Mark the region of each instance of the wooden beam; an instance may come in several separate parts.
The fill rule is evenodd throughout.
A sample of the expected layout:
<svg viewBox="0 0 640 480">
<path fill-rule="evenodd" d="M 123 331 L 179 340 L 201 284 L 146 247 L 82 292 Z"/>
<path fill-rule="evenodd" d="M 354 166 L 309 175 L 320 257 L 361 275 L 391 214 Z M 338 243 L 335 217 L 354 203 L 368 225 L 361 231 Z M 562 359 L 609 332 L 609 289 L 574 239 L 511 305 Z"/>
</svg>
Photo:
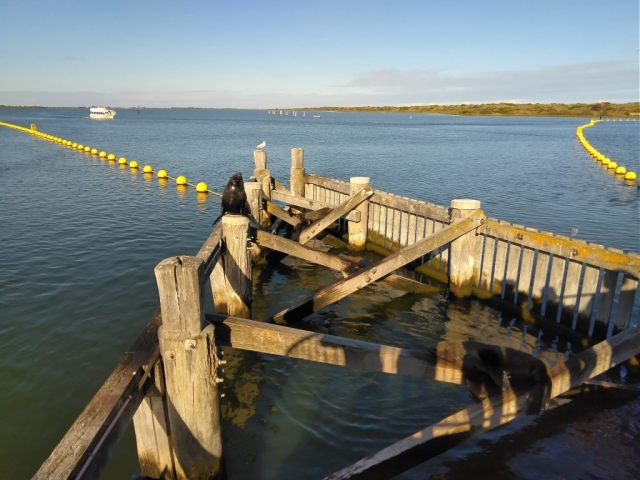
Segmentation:
<svg viewBox="0 0 640 480">
<path fill-rule="evenodd" d="M 272 200 L 276 201 L 280 201 L 289 205 L 296 207 L 304 208 L 310 210 L 319 210 L 323 208 L 329 208 L 333 209 L 337 206 L 316 200 L 312 200 L 286 192 L 277 191 L 273 190 L 272 193 Z M 360 221 L 360 213 L 356 211 L 351 211 L 344 217 L 348 220 L 357 222 Z"/>
<path fill-rule="evenodd" d="M 301 232 L 299 240 L 300 244 L 304 244 L 334 222 L 358 206 L 373 194 L 373 189 L 370 187 L 366 187 L 361 189 L 356 193 L 321 219 L 313 223 Z"/>
<path fill-rule="evenodd" d="M 216 262 L 220 252 L 220 247 L 222 235 L 222 230 L 221 223 L 218 223 L 200 249 L 196 255 L 196 257 L 202 260 L 205 265 L 204 278 L 208 278 Z"/>
<path fill-rule="evenodd" d="M 348 367 L 369 371 L 406 375 L 423 378 L 435 378 L 435 368 L 428 352 L 421 352 L 313 332 L 234 317 L 206 313 L 206 319 L 215 325 L 216 344 L 273 355 L 284 356 L 316 362 Z"/>
<path fill-rule="evenodd" d="M 307 261 L 346 273 L 354 270 L 354 264 L 350 260 L 301 245 L 300 243 L 275 235 L 262 231 L 258 231 L 256 240 L 261 247 L 265 247 L 298 257 Z"/>
<path fill-rule="evenodd" d="M 266 209 L 268 213 L 275 216 L 285 222 L 293 226 L 293 227 L 297 227 L 303 224 L 301 220 L 289 212 L 270 201 L 266 200 L 267 207 Z"/>
<path fill-rule="evenodd" d="M 260 246 L 298 257 L 312 263 L 324 266 L 341 272 L 346 275 L 355 272 L 361 268 L 357 263 L 347 258 L 342 257 L 311 248 L 307 246 L 301 245 L 297 242 L 262 231 L 257 231 L 257 242 Z M 393 273 L 381 280 L 384 284 L 407 292 L 425 295 L 430 295 L 441 292 L 441 288 L 431 286 Z"/>
<path fill-rule="evenodd" d="M 329 476 L 325 480 L 383 479 L 391 478 L 452 448 L 467 439 L 513 420 L 517 415 L 521 414 L 527 395 L 516 397 L 512 389 L 506 389 L 500 397 L 494 397 L 460 411 L 356 463 Z M 640 326 L 635 326 L 585 351 L 550 369 L 552 384 L 551 398 L 579 385 L 588 379 L 596 376 L 631 357 L 640 353 Z"/>
<path fill-rule="evenodd" d="M 84 467 L 84 478 L 97 478 L 127 427 L 144 396 L 144 391 L 139 388 L 139 382 L 145 376 L 145 372 L 151 370 L 160 357 L 158 339 L 158 328 L 162 322 L 159 308 L 152 317 L 143 332 L 139 335 L 108 378 L 92 398 L 33 478 L 39 480 L 65 478 L 73 478 Z M 101 448 L 95 448 L 102 441 Z"/>
<path fill-rule="evenodd" d="M 268 320 L 278 323 L 285 323 L 289 321 L 300 319 L 333 303 L 402 267 L 408 263 L 421 256 L 452 241 L 479 226 L 484 217 L 483 211 L 478 211 L 468 217 L 457 221 L 439 232 L 434 233 L 415 243 L 390 255 L 379 262 L 341 281 L 318 292 L 310 298 L 306 299 L 301 302 L 278 313 Z"/>
</svg>

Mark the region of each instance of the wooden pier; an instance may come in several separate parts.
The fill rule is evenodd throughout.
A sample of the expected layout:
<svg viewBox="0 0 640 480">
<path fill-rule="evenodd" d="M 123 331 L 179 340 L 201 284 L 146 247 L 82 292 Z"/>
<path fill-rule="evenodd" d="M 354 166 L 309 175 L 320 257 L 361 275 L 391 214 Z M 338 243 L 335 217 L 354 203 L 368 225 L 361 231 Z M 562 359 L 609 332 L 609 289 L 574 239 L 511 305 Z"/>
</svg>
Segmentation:
<svg viewBox="0 0 640 480">
<path fill-rule="evenodd" d="M 551 387 L 548 398 L 556 397 L 640 353 L 637 298 L 640 256 L 486 217 L 477 199 L 453 199 L 448 208 L 376 190 L 374 178 L 354 177 L 348 182 L 305 173 L 303 149 L 294 148 L 292 154 L 289 188 L 270 175 L 265 150 L 255 150 L 253 179 L 244 184 L 254 221 L 244 216 L 225 215 L 195 256 L 177 256 L 160 261 L 155 269 L 160 306 L 145 328 L 36 474 L 35 479 L 97 479 L 129 423 L 134 425 L 141 475 L 156 479 L 205 479 L 221 477 L 224 448 L 221 435 L 218 386 L 223 360 L 220 347 L 229 347 L 364 370 L 421 377 L 458 384 L 466 381 L 459 366 L 423 352 L 294 329 L 299 320 L 377 281 L 404 290 L 428 296 L 445 288 L 458 297 L 472 296 L 566 338 L 578 338 L 585 350 L 548 370 Z M 508 384 L 501 393 L 471 406 L 327 477 L 333 479 L 390 478 L 451 448 L 464 440 L 521 416 L 530 393 L 515 392 Z M 268 318 L 252 318 L 252 263 L 280 262 L 288 254 L 342 273 L 342 279 Z M 381 261 L 366 264 L 309 246 L 312 239 L 358 251 L 366 249 L 381 255 Z M 204 312 L 204 300 L 210 288 L 216 312 Z M 422 282 L 401 273 L 409 271 L 421 274 Z"/>
</svg>

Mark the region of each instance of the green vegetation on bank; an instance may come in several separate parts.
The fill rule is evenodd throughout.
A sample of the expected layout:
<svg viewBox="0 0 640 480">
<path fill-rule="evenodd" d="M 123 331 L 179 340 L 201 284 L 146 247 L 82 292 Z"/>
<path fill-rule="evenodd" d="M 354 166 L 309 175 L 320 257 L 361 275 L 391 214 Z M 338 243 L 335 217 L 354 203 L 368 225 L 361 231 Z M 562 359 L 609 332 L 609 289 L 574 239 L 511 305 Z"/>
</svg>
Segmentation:
<svg viewBox="0 0 640 480">
<path fill-rule="evenodd" d="M 392 106 L 339 107 L 300 108 L 295 110 L 316 110 L 346 112 L 406 113 L 415 114 L 425 113 L 430 114 L 469 115 L 527 116 L 557 116 L 580 117 L 599 117 L 601 108 L 600 103 L 586 104 L 582 103 L 572 104 L 549 103 L 545 104 L 494 103 L 486 104 L 433 105 L 421 106 L 406 106 L 402 107 Z M 640 102 L 633 102 L 618 104 L 605 102 L 603 114 L 604 117 L 635 117 L 640 116 Z"/>
</svg>

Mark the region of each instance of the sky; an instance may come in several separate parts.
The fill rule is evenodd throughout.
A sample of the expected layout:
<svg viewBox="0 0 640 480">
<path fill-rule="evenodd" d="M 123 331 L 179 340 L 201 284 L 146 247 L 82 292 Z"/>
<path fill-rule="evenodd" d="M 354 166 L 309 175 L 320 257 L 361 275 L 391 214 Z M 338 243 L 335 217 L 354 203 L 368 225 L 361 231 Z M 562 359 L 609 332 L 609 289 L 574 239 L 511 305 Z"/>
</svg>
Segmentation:
<svg viewBox="0 0 640 480">
<path fill-rule="evenodd" d="M 292 108 L 329 106 L 414 105 L 511 102 L 520 103 L 580 103 L 640 101 L 640 16 L 638 0 L 436 0 L 297 0 L 293 1 L 243 0 L 151 0 L 62 0 L 56 1 L 0 0 L 0 105 L 151 107 L 261 108 Z"/>
</svg>

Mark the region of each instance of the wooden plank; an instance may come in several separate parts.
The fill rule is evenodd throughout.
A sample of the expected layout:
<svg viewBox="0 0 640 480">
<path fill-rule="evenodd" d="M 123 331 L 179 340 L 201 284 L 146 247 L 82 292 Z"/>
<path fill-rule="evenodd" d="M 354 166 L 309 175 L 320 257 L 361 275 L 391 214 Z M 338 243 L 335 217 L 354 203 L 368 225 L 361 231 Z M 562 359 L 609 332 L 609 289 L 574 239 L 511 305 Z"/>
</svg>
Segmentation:
<svg viewBox="0 0 640 480">
<path fill-rule="evenodd" d="M 492 294 L 500 296 L 502 295 L 503 282 L 505 277 L 505 270 L 507 261 L 508 243 L 499 239 L 497 242 L 494 263 L 493 280 L 491 285 L 492 289 L 491 290 Z"/>
<path fill-rule="evenodd" d="M 373 194 L 373 189 L 366 187 L 361 189 L 347 200 L 333 210 L 323 218 L 313 223 L 301 232 L 299 239 L 300 244 L 304 244 L 341 217 L 359 205 Z"/>
<path fill-rule="evenodd" d="M 32 479 L 43 480 L 74 477 L 90 457 L 91 460 L 86 469 L 86 478 L 98 478 L 111 453 L 115 450 L 116 445 L 144 397 L 144 393 L 139 387 L 139 382 L 146 372 L 151 370 L 160 357 L 157 332 L 161 322 L 160 310 L 157 310 L 144 330 L 137 338 L 110 375 L 81 413 L 47 459 Z M 126 401 L 126 408 L 106 436 L 101 439 Z M 93 450 L 101 440 L 102 444 L 100 450 Z"/>
<path fill-rule="evenodd" d="M 615 295 L 615 291 L 617 284 L 618 272 L 609 270 L 605 270 L 600 291 L 599 302 L 598 308 L 596 314 L 596 324 L 606 327 L 609 323 L 613 302 Z"/>
<path fill-rule="evenodd" d="M 434 457 L 472 437 L 492 429 L 510 421 L 522 414 L 527 394 L 516 397 L 512 389 L 506 389 L 501 396 L 491 398 L 462 410 L 364 459 L 325 478 L 327 480 L 383 479 L 393 477 Z M 587 350 L 550 369 L 549 373 L 552 381 L 551 399 L 600 374 L 619 363 L 640 352 L 640 328 L 633 327 Z"/>
<path fill-rule="evenodd" d="M 436 221 L 448 223 L 450 219 L 448 208 L 441 206 L 381 191 L 377 189 L 371 200 L 374 203 L 400 210 L 406 212 L 430 218 Z"/>
<path fill-rule="evenodd" d="M 333 255 L 302 245 L 298 242 L 281 237 L 262 231 L 257 231 L 257 243 L 261 246 L 282 252 L 305 260 L 309 262 L 346 273 L 354 270 L 354 263 L 337 255 Z"/>
<path fill-rule="evenodd" d="M 640 256 L 625 254 L 619 249 L 605 249 L 599 245 L 586 244 L 585 242 L 543 232 L 538 232 L 533 229 L 524 229 L 502 224 L 489 218 L 484 228 L 487 234 L 510 242 L 556 255 L 610 270 L 619 271 L 630 274 L 636 278 L 640 278 Z"/>
<path fill-rule="evenodd" d="M 559 320 L 561 300 L 565 270 L 567 260 L 564 258 L 557 255 L 554 255 L 551 262 L 551 271 L 549 277 L 547 293 L 547 304 L 543 314 L 549 318 Z"/>
<path fill-rule="evenodd" d="M 491 293 L 492 291 L 492 276 L 496 241 L 494 237 L 485 236 L 485 241 L 480 278 L 479 289 L 486 292 Z"/>
<path fill-rule="evenodd" d="M 222 235 L 222 228 L 220 223 L 218 223 L 200 249 L 196 255 L 196 257 L 200 259 L 204 262 L 205 266 L 204 276 L 205 278 L 209 276 L 217 260 L 220 250 Z"/>
<path fill-rule="evenodd" d="M 594 304 L 596 298 L 600 269 L 590 265 L 586 265 L 583 278 L 578 307 L 578 320 L 587 321 L 591 319 Z M 590 326 L 589 333 L 591 336 L 592 330 Z"/>
<path fill-rule="evenodd" d="M 280 323 L 295 319 L 300 319 L 333 303 L 355 291 L 364 287 L 412 261 L 416 258 L 455 239 L 477 227 L 485 215 L 480 211 L 470 216 L 455 222 L 441 232 L 432 235 L 415 244 L 388 256 L 380 262 L 369 267 L 337 283 L 318 292 L 311 297 L 273 316 L 268 320 Z"/>
<path fill-rule="evenodd" d="M 526 310 L 531 308 L 529 301 L 531 286 L 535 253 L 533 249 L 523 247 L 521 255 L 522 257 L 518 282 L 517 293 L 513 303 L 525 304 Z"/>
<path fill-rule="evenodd" d="M 504 299 L 513 303 L 516 296 L 519 269 L 522 247 L 515 244 L 511 244 L 509 248 L 508 258 L 506 267 L 504 283 Z"/>
<path fill-rule="evenodd" d="M 284 192 L 273 190 L 272 193 L 272 201 L 280 201 L 292 206 L 313 210 L 319 210 L 325 208 L 329 208 L 333 209 L 335 205 L 325 202 L 297 196 L 288 192 Z M 356 222 L 360 221 L 360 212 L 352 211 L 345 216 L 347 220 Z"/>
<path fill-rule="evenodd" d="M 307 174 L 305 177 L 305 183 L 316 185 L 323 188 L 337 191 L 349 195 L 349 183 L 339 180 L 329 178 L 314 174 Z"/>
<path fill-rule="evenodd" d="M 638 279 L 632 277 L 628 275 L 625 275 L 622 282 L 615 322 L 616 327 L 621 330 L 629 327 L 635 298 L 638 287 Z"/>
<path fill-rule="evenodd" d="M 267 208 L 266 209 L 269 214 L 273 215 L 291 225 L 297 227 L 303 225 L 302 221 L 297 217 L 293 215 L 288 211 L 282 208 L 267 199 L 266 201 Z"/>
<path fill-rule="evenodd" d="M 566 318 L 571 320 L 572 329 L 576 327 L 574 320 L 576 307 L 578 298 L 578 294 L 580 283 L 580 279 L 582 271 L 582 263 L 571 260 L 568 263 L 567 272 L 562 300 L 562 310 L 561 315 Z"/>
<path fill-rule="evenodd" d="M 174 464 L 169 437 L 169 430 L 166 416 L 164 400 L 162 396 L 147 396 L 142 401 L 133 419 L 139 463 L 141 470 L 141 474 L 151 478 L 162 478 L 173 479 Z"/>
<path fill-rule="evenodd" d="M 436 375 L 434 364 L 426 351 L 415 351 L 308 331 L 228 316 L 206 314 L 206 318 L 215 325 L 216 344 L 229 346 L 233 348 L 300 359 L 333 365 L 344 366 L 361 370 L 406 375 L 417 377 L 434 379 Z"/>
<path fill-rule="evenodd" d="M 536 261 L 534 278 L 530 296 L 531 300 L 531 308 L 541 312 L 544 316 L 544 310 L 543 297 L 546 285 L 550 257 L 547 253 L 538 251 Z"/>
</svg>

